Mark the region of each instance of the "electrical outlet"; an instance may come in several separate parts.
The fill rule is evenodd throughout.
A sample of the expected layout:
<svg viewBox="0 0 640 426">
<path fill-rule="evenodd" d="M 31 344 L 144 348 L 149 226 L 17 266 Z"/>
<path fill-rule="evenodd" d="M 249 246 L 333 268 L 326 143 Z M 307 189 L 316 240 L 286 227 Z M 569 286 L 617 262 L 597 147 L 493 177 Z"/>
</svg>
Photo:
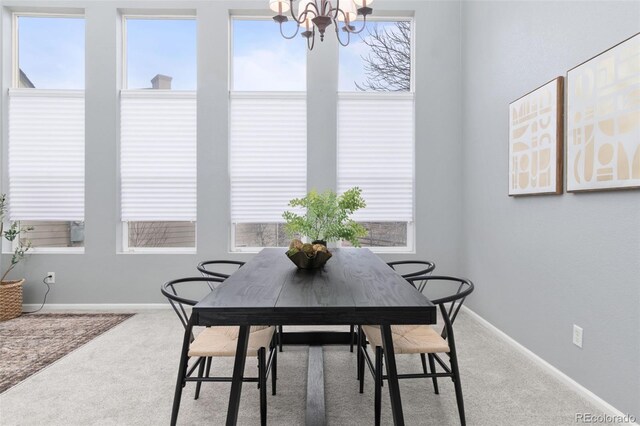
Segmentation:
<svg viewBox="0 0 640 426">
<path fill-rule="evenodd" d="M 48 272 L 46 277 L 45 280 L 48 284 L 54 284 L 55 282 L 55 272 Z"/>
<path fill-rule="evenodd" d="M 580 327 L 574 324 L 573 327 L 573 344 L 579 347 L 580 348 L 582 348 L 583 340 L 583 329 Z"/>
</svg>

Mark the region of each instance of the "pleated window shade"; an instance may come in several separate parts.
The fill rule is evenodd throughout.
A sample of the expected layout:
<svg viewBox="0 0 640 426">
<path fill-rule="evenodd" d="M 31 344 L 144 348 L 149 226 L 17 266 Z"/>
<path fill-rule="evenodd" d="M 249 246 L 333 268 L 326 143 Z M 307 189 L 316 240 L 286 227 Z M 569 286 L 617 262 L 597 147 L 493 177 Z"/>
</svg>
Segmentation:
<svg viewBox="0 0 640 426">
<path fill-rule="evenodd" d="M 283 223 L 282 214 L 286 209 L 290 199 L 306 195 L 307 136 L 306 93 L 292 92 L 232 92 L 231 97 L 230 120 L 230 169 L 231 191 L 231 215 L 232 223 Z"/>
<path fill-rule="evenodd" d="M 360 187 L 367 206 L 353 215 L 354 219 L 361 222 L 413 222 L 414 218 L 413 206 L 414 180 L 414 103 L 413 94 L 375 93 L 340 93 L 338 104 L 338 187 L 339 194 L 355 186 Z"/>
<path fill-rule="evenodd" d="M 196 92 L 164 91 L 150 89 L 121 91 L 121 138 L 120 142 L 121 198 L 121 221 L 195 221 L 197 216 L 196 129 Z"/>
<path fill-rule="evenodd" d="M 9 111 L 8 134 L 9 218 L 13 220 L 84 221 L 84 190 L 85 116 L 83 91 L 68 90 L 18 89 L 9 89 Z"/>
</svg>

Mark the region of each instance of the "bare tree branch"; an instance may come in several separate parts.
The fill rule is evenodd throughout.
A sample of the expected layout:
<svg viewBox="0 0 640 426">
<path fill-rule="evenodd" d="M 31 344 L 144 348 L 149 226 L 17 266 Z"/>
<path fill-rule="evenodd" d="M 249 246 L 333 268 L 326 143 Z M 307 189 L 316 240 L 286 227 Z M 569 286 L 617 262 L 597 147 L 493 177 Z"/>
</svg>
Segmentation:
<svg viewBox="0 0 640 426">
<path fill-rule="evenodd" d="M 370 48 L 370 54 L 360 56 L 365 64 L 366 81 L 361 83 L 355 82 L 357 89 L 361 91 L 410 91 L 411 75 L 411 30 L 410 23 L 405 21 L 397 21 L 393 28 L 379 28 L 376 24 L 367 29 L 368 35 L 361 37 L 363 42 Z"/>
<path fill-rule="evenodd" d="M 129 222 L 129 247 L 161 247 L 167 241 L 168 235 L 168 227 L 166 223 L 162 222 Z"/>
</svg>

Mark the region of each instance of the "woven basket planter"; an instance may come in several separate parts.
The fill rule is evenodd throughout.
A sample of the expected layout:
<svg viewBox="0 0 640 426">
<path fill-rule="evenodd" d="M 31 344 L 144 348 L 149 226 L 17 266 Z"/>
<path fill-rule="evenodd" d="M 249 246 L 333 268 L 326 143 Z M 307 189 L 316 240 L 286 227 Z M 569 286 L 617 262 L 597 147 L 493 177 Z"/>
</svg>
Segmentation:
<svg viewBox="0 0 640 426">
<path fill-rule="evenodd" d="M 23 301 L 22 286 L 26 279 L 22 279 L 20 280 L 2 281 L 0 284 L 0 321 L 4 321 L 18 317 L 22 314 L 22 303 Z"/>
<path fill-rule="evenodd" d="M 300 251 L 292 255 L 287 254 L 288 258 L 300 269 L 316 269 L 320 268 L 331 258 L 332 254 L 329 252 L 317 252 L 314 257 L 308 257 L 304 252 Z"/>
</svg>

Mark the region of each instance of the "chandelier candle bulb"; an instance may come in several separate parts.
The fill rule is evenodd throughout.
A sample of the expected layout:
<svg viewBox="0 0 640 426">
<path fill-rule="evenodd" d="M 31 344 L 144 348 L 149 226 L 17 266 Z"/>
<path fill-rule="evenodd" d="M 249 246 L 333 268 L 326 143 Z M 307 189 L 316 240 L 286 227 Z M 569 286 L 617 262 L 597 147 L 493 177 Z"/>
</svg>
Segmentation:
<svg viewBox="0 0 640 426">
<path fill-rule="evenodd" d="M 370 6 L 373 2 L 373 0 L 353 0 L 358 8 L 365 8 L 370 7 Z"/>
<path fill-rule="evenodd" d="M 340 4 L 343 13 L 338 13 L 337 19 L 341 22 L 345 22 L 348 24 L 356 20 L 358 15 L 357 16 L 356 6 L 353 0 L 343 0 Z"/>
</svg>

